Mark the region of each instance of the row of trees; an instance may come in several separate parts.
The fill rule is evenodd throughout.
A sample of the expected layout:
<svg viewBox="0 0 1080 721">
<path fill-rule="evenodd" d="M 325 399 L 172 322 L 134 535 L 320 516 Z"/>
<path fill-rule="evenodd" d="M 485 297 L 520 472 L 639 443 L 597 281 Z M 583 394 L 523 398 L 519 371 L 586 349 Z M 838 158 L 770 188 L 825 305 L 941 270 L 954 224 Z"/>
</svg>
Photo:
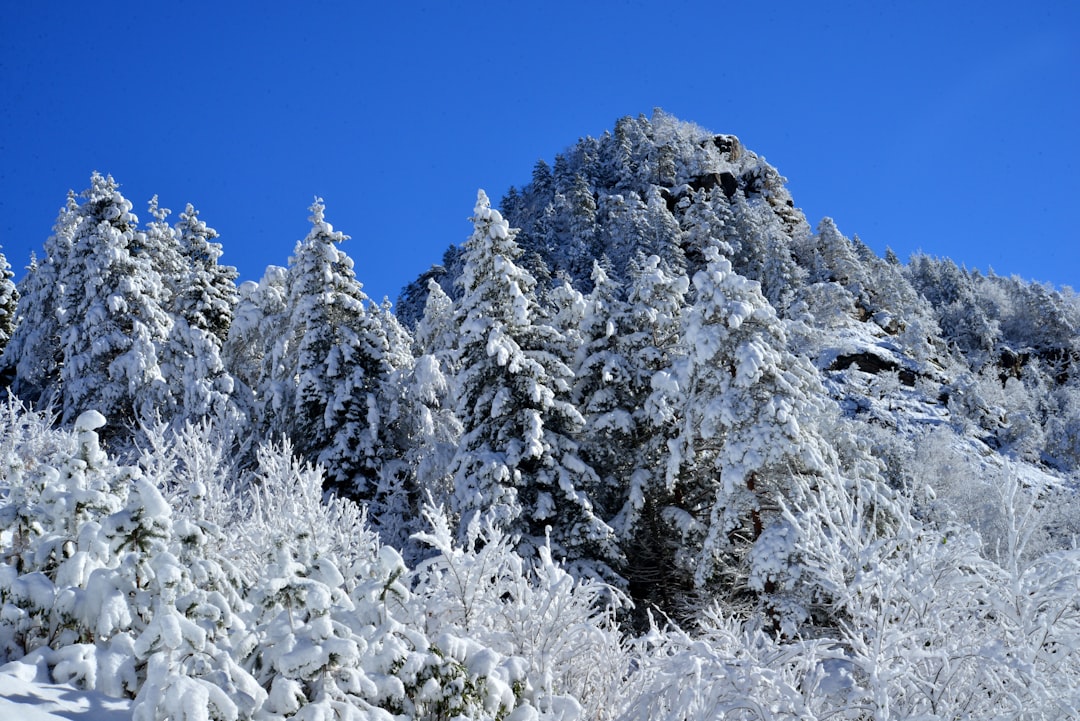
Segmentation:
<svg viewBox="0 0 1080 721">
<path fill-rule="evenodd" d="M 124 423 L 156 415 L 190 418 L 227 414 L 233 387 L 221 363 L 220 348 L 229 329 L 236 300 L 235 269 L 217 264 L 221 251 L 215 232 L 198 219 L 196 211 L 189 205 L 174 227 L 165 222 L 167 213 L 151 201 L 150 211 L 155 220 L 142 229 L 114 180 L 94 174 L 80 204 L 72 192 L 45 246 L 44 259 L 32 261 L 22 285 L 15 326 L 5 348 L 5 372 L 15 394 L 29 402 L 55 405 L 63 423 L 70 425 L 83 410 L 95 409 Z"/>
<path fill-rule="evenodd" d="M 514 231 L 481 191 L 474 213 L 475 232 L 463 248 L 463 273 L 455 302 L 434 283 L 414 339 L 387 308 L 369 302 L 319 201 L 312 206 L 312 228 L 285 269 L 271 268 L 261 283 L 234 288 L 235 270 L 220 265 L 215 235 L 189 206 L 173 227 L 152 201 L 152 221 L 142 230 L 113 179 L 94 174 L 81 204 L 69 197 L 41 263 L 33 264 L 23 286 L 18 322 L 4 353 L 16 396 L 55 410 L 67 426 L 89 407 L 114 419 L 108 440 L 118 448 L 138 444 L 136 425 L 170 424 L 172 428 L 211 418 L 249 454 L 258 438 L 287 438 L 296 453 L 327 468 L 328 490 L 369 503 L 376 526 L 395 543 L 407 546 L 425 497 L 447 503 L 462 530 L 479 514 L 490 514 L 529 557 L 548 544 L 581 575 L 597 576 L 661 601 L 713 586 L 718 577 L 748 577 L 749 552 L 778 510 L 773 497 L 804 472 L 830 478 L 828 444 L 813 434 L 826 414 L 817 401 L 814 370 L 788 353 L 778 318 L 756 285 L 733 273 L 722 244 L 707 243 L 705 267 L 693 278 L 698 303 L 683 317 L 690 284 L 656 256 L 638 258 L 631 293 L 624 301 L 601 263 L 594 264 L 594 291 L 583 297 L 567 281 L 543 296 L 533 276 L 516 262 L 521 254 Z M 776 573 L 761 571 L 756 590 L 774 590 Z"/>
</svg>

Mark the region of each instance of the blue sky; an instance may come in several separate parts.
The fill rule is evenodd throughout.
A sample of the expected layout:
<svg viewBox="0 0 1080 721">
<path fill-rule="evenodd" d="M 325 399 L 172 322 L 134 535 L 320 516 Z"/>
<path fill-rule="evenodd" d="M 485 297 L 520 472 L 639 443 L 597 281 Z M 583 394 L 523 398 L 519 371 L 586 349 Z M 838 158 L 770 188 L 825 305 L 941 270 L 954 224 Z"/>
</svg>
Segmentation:
<svg viewBox="0 0 1080 721">
<path fill-rule="evenodd" d="M 248 3 L 6 3 L 0 36 L 0 245 L 19 277 L 32 249 L 41 249 L 68 189 L 83 190 L 93 169 L 114 175 L 144 221 L 146 201 L 154 194 L 177 213 L 190 201 L 221 234 L 225 262 L 239 267 L 242 279 L 257 279 L 267 264 L 284 264 L 307 228 L 307 209 L 316 193 L 326 199 L 328 220 L 353 238 L 345 245 L 370 296 L 395 298 L 401 286 L 466 238 L 477 187 L 498 200 L 509 186 L 526 184 L 537 159 L 551 159 L 582 136 L 603 134 L 621 115 L 651 114 L 654 106 L 717 132 L 732 133 L 788 176 L 790 191 L 813 225 L 826 214 L 880 253 L 889 245 L 904 259 L 917 249 L 977 268 L 1080 288 L 1080 241 L 1073 216 L 1080 196 L 1080 4 L 1073 2 L 637 2 L 580 2 L 294 3 L 280 10 Z"/>
</svg>

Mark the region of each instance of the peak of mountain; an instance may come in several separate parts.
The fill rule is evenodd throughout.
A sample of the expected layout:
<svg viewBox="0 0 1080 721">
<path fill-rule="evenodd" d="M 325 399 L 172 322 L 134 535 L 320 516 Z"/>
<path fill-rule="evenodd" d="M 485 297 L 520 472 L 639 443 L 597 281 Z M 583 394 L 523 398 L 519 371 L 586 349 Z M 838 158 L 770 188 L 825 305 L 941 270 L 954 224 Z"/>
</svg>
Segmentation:
<svg viewBox="0 0 1080 721">
<path fill-rule="evenodd" d="M 542 281 L 564 276 L 583 291 L 591 287 L 592 260 L 602 260 L 616 277 L 626 280 L 634 256 L 655 254 L 678 267 L 685 265 L 679 253 L 694 253 L 700 249 L 681 248 L 679 223 L 685 221 L 690 206 L 724 202 L 746 223 L 759 224 L 790 238 L 810 231 L 805 218 L 795 204 L 780 173 L 755 153 L 745 148 L 736 136 L 715 134 L 657 110 L 651 119 L 643 116 L 620 118 L 613 129 L 599 138 L 585 137 L 556 157 L 552 165 L 541 159 L 533 169 L 531 182 L 519 189 L 511 186 L 498 205 L 510 224 L 519 229 L 518 242 L 523 251 L 523 264 Z M 398 314 L 407 324 L 414 324 L 422 311 L 428 280 L 437 279 L 449 295 L 455 295 L 454 280 L 460 274 L 459 248 L 451 245 L 439 263 L 403 290 L 397 306 Z M 741 257 L 748 261 L 748 249 Z"/>
<path fill-rule="evenodd" d="M 882 259 L 858 239 L 845 237 L 828 217 L 812 227 L 792 196 L 781 173 L 733 135 L 717 134 L 658 110 L 650 117 L 622 117 L 599 138 L 585 137 L 547 162 L 539 160 L 527 185 L 508 189 L 498 206 L 511 226 L 519 229 L 520 263 L 537 279 L 541 294 L 567 282 L 583 294 L 592 290 L 594 260 L 616 281 L 624 298 L 649 257 L 657 257 L 667 271 L 690 279 L 705 266 L 703 249 L 712 242 L 720 245 L 736 273 L 760 284 L 762 293 L 788 326 L 792 348 L 819 368 L 834 399 L 854 418 L 920 433 L 943 423 L 973 436 L 985 451 L 1018 457 L 1054 472 L 1074 473 L 1080 453 L 1071 428 L 1077 413 L 1064 398 L 1077 383 L 1076 365 L 1080 360 L 1080 304 L 1073 293 L 1042 284 L 968 271 L 951 260 L 916 255 L 905 265 L 890 253 Z M 397 305 L 398 316 L 410 327 L 420 319 L 432 279 L 452 298 L 459 296 L 462 248 L 451 245 L 439 263 L 404 289 Z M 911 410 L 910 418 L 884 418 L 880 399 L 888 395 L 894 407 Z"/>
</svg>

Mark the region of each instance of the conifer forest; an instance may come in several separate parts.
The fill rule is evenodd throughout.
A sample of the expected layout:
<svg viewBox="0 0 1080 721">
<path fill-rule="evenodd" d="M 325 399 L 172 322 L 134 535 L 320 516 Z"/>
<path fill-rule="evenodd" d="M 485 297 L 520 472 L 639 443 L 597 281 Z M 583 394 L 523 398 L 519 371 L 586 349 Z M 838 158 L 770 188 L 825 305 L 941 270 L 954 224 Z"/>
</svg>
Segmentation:
<svg viewBox="0 0 1080 721">
<path fill-rule="evenodd" d="M 310 206 L 310 229 L 284 265 L 270 265 L 260 281 L 239 282 L 208 219 L 190 205 L 175 214 L 153 201 L 137 209 L 114 178 L 94 172 L 85 191 L 70 193 L 42 250 L 21 279 L 0 259 L 0 620 L 0 665 L 33 667 L 51 682 L 128 700 L 134 720 L 364 720 L 1033 719 L 1080 719 L 1080 301 L 1071 289 L 971 270 L 949 258 L 880 256 L 827 218 L 811 226 L 775 168 L 739 142 L 659 112 L 622 119 L 600 137 L 581 138 L 495 201 L 480 189 L 471 212 L 472 230 L 389 303 L 364 294 L 363 267 L 320 198 Z"/>
</svg>

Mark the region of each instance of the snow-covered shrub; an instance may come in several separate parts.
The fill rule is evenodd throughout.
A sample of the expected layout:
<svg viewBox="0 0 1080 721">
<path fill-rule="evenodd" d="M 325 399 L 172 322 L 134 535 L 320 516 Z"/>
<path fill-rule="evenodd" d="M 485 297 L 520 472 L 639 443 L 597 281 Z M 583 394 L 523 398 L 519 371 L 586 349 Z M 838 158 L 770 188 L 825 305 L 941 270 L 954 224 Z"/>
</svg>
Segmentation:
<svg viewBox="0 0 1080 721">
<path fill-rule="evenodd" d="M 1014 482 L 1006 482 L 1000 495 L 1005 521 L 995 562 L 970 527 L 916 521 L 911 499 L 898 498 L 886 526 L 874 522 L 869 507 L 856 492 L 812 497 L 800 510 L 787 509 L 788 520 L 803 527 L 803 537 L 814 541 L 803 548 L 802 560 L 807 582 L 818 587 L 828 603 L 830 654 L 843 663 L 849 684 L 842 703 L 846 709 L 862 709 L 874 718 L 1060 718 L 1074 716 L 1080 709 L 1075 691 L 1080 671 L 1080 607 L 1078 603 L 1080 553 L 1073 549 L 1033 555 L 1025 548 L 1039 527 Z"/>
<path fill-rule="evenodd" d="M 844 685 L 838 674 L 830 673 L 826 643 L 818 641 L 781 642 L 761 629 L 727 615 L 715 607 L 705 614 L 698 630 L 692 634 L 673 626 L 662 630 L 654 625 L 650 633 L 636 641 L 638 661 L 634 673 L 625 683 L 625 710 L 618 718 L 622 721 L 725 719 L 763 720 L 827 718 L 829 701 Z"/>
<path fill-rule="evenodd" d="M 417 567 L 417 592 L 422 598 L 428 632 L 434 638 L 470 638 L 510 662 L 515 659 L 525 664 L 527 675 L 526 697 L 542 712 L 581 713 L 584 718 L 612 718 L 621 704 L 620 683 L 630 668 L 631 657 L 614 620 L 614 612 L 624 600 L 618 591 L 593 580 L 576 580 L 552 559 L 549 546 L 541 546 L 535 559 L 524 560 L 514 552 L 515 540 L 479 518 L 470 523 L 464 544 L 455 544 L 455 536 L 442 509 L 429 506 L 424 510 L 432 530 L 418 536 L 438 553 Z"/>
<path fill-rule="evenodd" d="M 120 563 L 102 527 L 111 516 L 123 510 L 129 485 L 138 474 L 137 469 L 120 467 L 101 450 L 96 431 L 106 420 L 93 410 L 79 416 L 73 432 L 48 430 L 37 420 L 21 426 L 32 431 L 20 438 L 27 446 L 13 446 L 8 455 L 6 504 L 0 512 L 4 532 L 11 535 L 11 550 L 5 553 L 5 575 L 12 584 L 0 592 L 11 601 L 12 608 L 2 621 L 13 621 L 17 644 L 6 638 L 6 652 L 16 657 L 44 644 L 57 648 L 72 643 L 110 637 L 131 622 L 126 603 L 107 590 Z M 29 450 L 47 451 L 37 459 L 26 456 Z M 46 585 L 51 586 L 52 599 L 47 598 Z M 92 608 L 101 614 L 91 619 Z"/>
</svg>

